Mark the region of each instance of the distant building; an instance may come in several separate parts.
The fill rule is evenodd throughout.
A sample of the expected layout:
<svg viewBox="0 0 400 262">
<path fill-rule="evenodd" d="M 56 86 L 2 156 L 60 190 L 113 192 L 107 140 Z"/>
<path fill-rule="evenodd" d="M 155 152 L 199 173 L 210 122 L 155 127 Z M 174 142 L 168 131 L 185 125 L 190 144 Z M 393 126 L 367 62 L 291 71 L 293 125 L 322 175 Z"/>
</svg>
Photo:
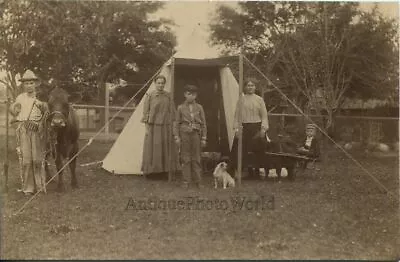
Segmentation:
<svg viewBox="0 0 400 262">
<path fill-rule="evenodd" d="M 369 116 L 393 117 L 399 117 L 399 106 L 398 102 L 389 100 L 379 99 L 370 99 L 366 100 L 358 99 L 352 99 L 346 98 L 343 103 L 341 107 L 340 114 L 343 115 Z"/>
<path fill-rule="evenodd" d="M 358 129 L 357 136 L 359 141 L 363 141 L 369 143 L 384 142 L 389 143 L 393 143 L 394 141 L 398 141 L 398 120 L 394 119 L 399 117 L 399 104 L 395 101 L 398 99 L 389 100 L 391 99 L 370 99 L 366 100 L 346 98 L 339 113 L 343 116 L 356 116 L 371 117 L 370 119 L 362 121 L 355 119 L 349 119 L 347 124 L 354 129 Z M 345 119 L 342 118 L 338 125 L 346 126 Z"/>
</svg>

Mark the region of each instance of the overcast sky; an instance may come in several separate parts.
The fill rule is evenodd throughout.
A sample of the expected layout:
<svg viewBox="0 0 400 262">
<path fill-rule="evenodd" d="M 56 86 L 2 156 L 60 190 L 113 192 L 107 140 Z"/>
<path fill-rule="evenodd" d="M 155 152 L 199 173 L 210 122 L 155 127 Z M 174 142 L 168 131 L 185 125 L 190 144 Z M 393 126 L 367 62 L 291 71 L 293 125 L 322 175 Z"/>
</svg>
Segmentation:
<svg viewBox="0 0 400 262">
<path fill-rule="evenodd" d="M 218 51 L 214 48 L 209 46 L 208 41 L 209 32 L 208 31 L 208 25 L 209 21 L 213 16 L 218 5 L 229 5 L 233 7 L 237 6 L 237 2 L 217 1 L 204 1 L 188 2 L 170 1 L 172 2 L 167 2 L 165 8 L 157 13 L 157 16 L 168 18 L 174 20 L 177 25 L 175 29 L 178 41 L 178 46 L 179 56 L 197 58 L 217 57 Z M 379 7 L 380 11 L 387 17 L 399 19 L 398 10 L 399 7 L 397 2 L 380 2 Z M 364 2 L 360 4 L 362 9 L 369 10 L 373 7 L 374 2 Z"/>
<path fill-rule="evenodd" d="M 172 1 L 166 2 L 165 8 L 157 13 L 157 17 L 162 17 L 174 20 L 177 25 L 175 28 L 175 32 L 177 36 L 179 56 L 186 57 L 199 58 L 216 57 L 219 51 L 211 47 L 208 43 L 209 32 L 208 31 L 208 23 L 215 13 L 216 8 L 220 5 L 228 5 L 233 7 L 237 7 L 237 2 L 229 1 L 209 1 L 188 1 L 184 2 L 176 1 Z M 379 8 L 382 13 L 388 17 L 399 19 L 399 7 L 397 2 L 379 2 Z M 373 7 L 374 2 L 364 2 L 360 4 L 362 9 L 369 10 Z M 4 78 L 4 73 L 0 71 L 0 78 Z"/>
</svg>

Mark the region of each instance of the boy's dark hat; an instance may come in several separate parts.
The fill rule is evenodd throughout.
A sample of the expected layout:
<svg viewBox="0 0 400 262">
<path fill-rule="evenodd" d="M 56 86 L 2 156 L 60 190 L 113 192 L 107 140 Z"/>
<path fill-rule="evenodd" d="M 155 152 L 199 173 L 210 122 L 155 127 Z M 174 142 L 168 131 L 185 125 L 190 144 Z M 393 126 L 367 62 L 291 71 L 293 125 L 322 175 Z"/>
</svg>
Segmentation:
<svg viewBox="0 0 400 262">
<path fill-rule="evenodd" d="M 311 129 L 315 130 L 316 128 L 314 124 L 307 124 L 306 129 Z"/>
<path fill-rule="evenodd" d="M 196 93 L 197 93 L 198 89 L 195 85 L 185 85 L 184 90 L 185 92 Z"/>
</svg>

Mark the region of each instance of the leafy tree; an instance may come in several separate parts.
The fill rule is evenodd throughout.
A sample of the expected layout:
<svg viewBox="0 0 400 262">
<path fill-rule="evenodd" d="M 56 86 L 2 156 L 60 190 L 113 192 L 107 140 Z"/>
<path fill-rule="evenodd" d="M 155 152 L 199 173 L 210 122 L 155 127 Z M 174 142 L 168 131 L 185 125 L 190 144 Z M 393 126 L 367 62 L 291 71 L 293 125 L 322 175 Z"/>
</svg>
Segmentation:
<svg viewBox="0 0 400 262">
<path fill-rule="evenodd" d="M 299 105 L 304 109 L 309 109 L 313 108 L 328 115 L 327 128 L 332 127 L 334 114 L 340 107 L 345 96 L 366 98 L 387 95 L 389 91 L 393 89 L 398 78 L 398 43 L 396 47 L 397 32 L 394 21 L 385 19 L 378 13 L 376 7 L 371 14 L 360 11 L 357 3 L 253 2 L 239 2 L 240 12 L 223 5 L 219 8 L 216 19 L 211 24 L 211 41 L 216 45 L 222 45 L 227 53 L 236 53 L 241 46 L 246 55 Z"/>
<path fill-rule="evenodd" d="M 100 104 L 104 102 L 104 94 L 105 82 L 121 78 L 141 83 L 163 62 L 171 55 L 176 44 L 176 40 L 169 27 L 172 22 L 164 20 L 149 20 L 149 14 L 154 13 L 164 5 L 160 2 L 145 2 L 61 1 L 13 1 L 9 0 L 2 3 L 3 14 L 0 21 L 0 47 L 3 51 L 0 55 L 1 68 L 10 74 L 9 79 L 13 80 L 17 74 L 28 68 L 32 68 L 44 79 L 53 79 L 53 85 L 60 85 L 72 92 L 78 92 L 82 96 L 89 94 L 98 98 Z M 8 85 L 11 89 L 15 90 L 14 85 Z"/>
<path fill-rule="evenodd" d="M 0 13 L 1 17 L 0 24 L 0 69 L 6 73 L 6 77 L 0 80 L 11 92 L 14 97 L 19 93 L 19 89 L 16 77 L 20 73 L 24 72 L 24 68 L 21 68 L 20 63 L 22 55 L 26 54 L 27 48 L 25 45 L 26 33 L 24 32 L 24 28 L 18 27 L 18 21 L 23 21 L 22 17 L 27 10 L 26 6 L 16 1 L 11 1 L 9 2 L 0 2 Z M 9 14 L 11 9 L 16 9 L 13 15 Z"/>
</svg>

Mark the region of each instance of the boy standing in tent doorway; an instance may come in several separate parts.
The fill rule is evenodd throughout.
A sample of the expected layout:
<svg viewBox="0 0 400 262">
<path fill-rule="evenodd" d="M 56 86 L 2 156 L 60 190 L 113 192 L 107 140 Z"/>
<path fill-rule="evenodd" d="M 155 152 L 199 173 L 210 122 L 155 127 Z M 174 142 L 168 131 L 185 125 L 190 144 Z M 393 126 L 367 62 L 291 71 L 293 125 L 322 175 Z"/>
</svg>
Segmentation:
<svg viewBox="0 0 400 262">
<path fill-rule="evenodd" d="M 175 140 L 180 149 L 180 153 L 182 165 L 183 183 L 183 188 L 188 188 L 189 183 L 193 177 L 195 183 L 200 189 L 201 185 L 201 148 L 206 146 L 207 130 L 204 111 L 202 106 L 195 101 L 197 96 L 197 87 L 193 85 L 186 85 L 184 93 L 185 100 L 184 103 L 178 106 L 176 118 L 174 125 L 174 134 Z"/>
</svg>

